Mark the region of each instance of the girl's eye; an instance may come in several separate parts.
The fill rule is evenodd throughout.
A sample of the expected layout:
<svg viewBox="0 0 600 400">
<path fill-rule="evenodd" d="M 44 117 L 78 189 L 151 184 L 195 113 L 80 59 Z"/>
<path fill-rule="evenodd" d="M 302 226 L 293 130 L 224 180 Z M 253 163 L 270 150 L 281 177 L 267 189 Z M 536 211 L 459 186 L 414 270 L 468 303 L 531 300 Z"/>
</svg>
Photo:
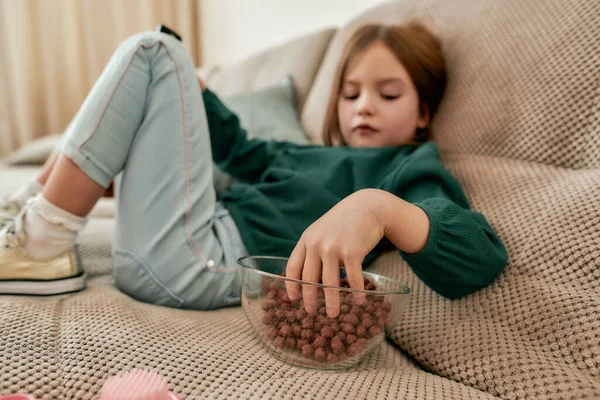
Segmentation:
<svg viewBox="0 0 600 400">
<path fill-rule="evenodd" d="M 358 94 L 354 94 L 352 95 L 344 95 L 343 97 L 347 100 L 356 100 L 359 96 Z"/>
<path fill-rule="evenodd" d="M 384 94 L 381 95 L 384 100 L 394 100 L 400 97 L 399 95 L 382 95 Z"/>
</svg>

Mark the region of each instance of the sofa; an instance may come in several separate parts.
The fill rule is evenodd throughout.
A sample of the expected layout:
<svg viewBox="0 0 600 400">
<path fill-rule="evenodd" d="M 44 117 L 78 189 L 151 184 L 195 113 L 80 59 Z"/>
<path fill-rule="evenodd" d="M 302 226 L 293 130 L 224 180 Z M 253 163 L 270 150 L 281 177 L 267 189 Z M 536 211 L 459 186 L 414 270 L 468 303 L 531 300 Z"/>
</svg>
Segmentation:
<svg viewBox="0 0 600 400">
<path fill-rule="evenodd" d="M 264 91 L 290 75 L 294 84 L 294 105 L 306 142 L 318 143 L 332 76 L 344 42 L 358 25 L 368 22 L 397 22 L 409 18 L 423 18 L 442 38 L 449 71 L 449 87 L 432 127 L 445 165 L 462 184 L 473 208 L 486 216 L 506 246 L 510 263 L 495 283 L 473 294 L 456 300 L 444 299 L 422 283 L 395 251 L 383 255 L 368 269 L 407 283 L 412 290 L 410 303 L 398 325 L 388 333 L 388 339 L 363 361 L 347 371 L 325 372 L 302 369 L 277 361 L 259 345 L 240 307 L 204 312 L 166 308 L 136 301 L 115 288 L 111 275 L 111 239 L 114 226 L 114 198 L 103 198 L 91 213 L 89 225 L 78 239 L 89 285 L 83 292 L 53 297 L 0 296 L 0 394 L 26 392 L 40 399 L 96 399 L 106 378 L 134 368 L 152 368 L 167 378 L 170 388 L 185 399 L 600 399 L 600 39 L 600 2 L 593 0 L 570 2 L 562 0 L 398 0 L 375 7 L 344 26 L 315 32 L 265 51 L 233 65 L 204 66 L 199 70 L 210 87 L 223 98 Z M 30 149 L 35 154 L 10 156 L 0 164 L 0 194 L 9 192 L 36 174 L 47 152 Z"/>
</svg>

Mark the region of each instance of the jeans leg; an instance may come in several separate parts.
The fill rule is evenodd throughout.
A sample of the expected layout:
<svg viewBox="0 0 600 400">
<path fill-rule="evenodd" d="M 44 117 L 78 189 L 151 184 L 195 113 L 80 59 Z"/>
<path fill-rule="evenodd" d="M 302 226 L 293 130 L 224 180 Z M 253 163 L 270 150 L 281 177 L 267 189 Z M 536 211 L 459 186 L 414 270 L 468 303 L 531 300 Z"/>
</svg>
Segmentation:
<svg viewBox="0 0 600 400">
<path fill-rule="evenodd" d="M 182 44 L 170 36 L 155 32 L 134 35 L 119 47 L 69 128 L 63 149 L 92 179 L 105 187 L 122 171 L 117 188 L 117 209 L 113 264 L 113 272 L 118 288 L 143 301 L 177 307 L 214 308 L 223 303 L 213 295 L 229 294 L 231 285 L 237 285 L 235 266 L 225 265 L 222 246 L 213 229 L 216 197 L 213 185 L 212 156 L 206 114 L 193 63 Z M 215 268 L 207 268 L 205 260 L 214 259 Z"/>
</svg>

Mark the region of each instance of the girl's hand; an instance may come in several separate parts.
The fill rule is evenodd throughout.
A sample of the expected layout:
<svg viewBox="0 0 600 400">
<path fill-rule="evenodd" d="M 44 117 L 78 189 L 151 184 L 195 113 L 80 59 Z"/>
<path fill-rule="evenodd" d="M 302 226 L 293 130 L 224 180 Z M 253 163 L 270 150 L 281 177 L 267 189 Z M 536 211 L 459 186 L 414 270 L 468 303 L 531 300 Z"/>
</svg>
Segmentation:
<svg viewBox="0 0 600 400">
<path fill-rule="evenodd" d="M 198 83 L 200 87 L 202 92 L 204 92 L 206 90 L 206 86 L 202 78 L 198 75 L 197 76 Z"/>
<path fill-rule="evenodd" d="M 306 229 L 289 258 L 286 271 L 286 277 L 304 281 L 318 283 L 321 278 L 324 285 L 335 287 L 340 287 L 340 266 L 344 266 L 350 288 L 364 290 L 364 283 L 362 273 L 362 262 L 367 254 L 375 247 L 384 236 L 384 226 L 378 218 L 375 208 L 376 198 L 381 195 L 376 190 L 366 189 L 357 192 L 345 198 L 319 219 Z M 335 289 L 324 289 L 328 317 L 334 318 L 339 315 L 340 301 L 340 292 Z M 311 285 L 304 285 L 303 292 L 305 308 L 308 313 L 316 313 L 317 303 L 317 288 Z M 299 297 L 299 283 L 286 282 L 287 295 L 293 300 Z M 361 305 L 365 298 L 364 293 L 358 292 L 354 294 L 354 302 Z"/>
</svg>

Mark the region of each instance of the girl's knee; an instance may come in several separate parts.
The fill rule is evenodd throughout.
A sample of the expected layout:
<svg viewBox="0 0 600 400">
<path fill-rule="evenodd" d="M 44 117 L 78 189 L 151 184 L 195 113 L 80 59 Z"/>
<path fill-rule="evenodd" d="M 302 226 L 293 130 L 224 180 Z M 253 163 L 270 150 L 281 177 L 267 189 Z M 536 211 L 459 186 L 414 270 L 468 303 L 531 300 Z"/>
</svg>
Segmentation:
<svg viewBox="0 0 600 400">
<path fill-rule="evenodd" d="M 181 42 L 175 38 L 167 34 L 154 31 L 146 31 L 135 34 L 121 43 L 121 44 L 115 53 L 127 58 L 133 53 L 137 53 L 141 50 L 150 50 L 156 48 L 164 48 L 167 52 L 159 51 L 142 52 L 148 54 L 143 57 L 148 63 L 152 63 L 151 58 L 156 57 L 163 57 L 170 56 L 175 62 L 179 63 L 183 60 L 189 59 L 191 63 L 191 59 L 185 48 Z"/>
<path fill-rule="evenodd" d="M 160 33 L 153 31 L 144 31 L 135 34 L 126 39 L 122 44 L 123 46 L 132 45 L 150 45 L 159 41 L 161 36 Z"/>
<path fill-rule="evenodd" d="M 122 52 L 126 54 L 131 54 L 132 51 L 137 51 L 142 48 L 151 48 L 155 46 L 160 43 L 163 39 L 163 34 L 153 31 L 144 31 L 133 35 L 126 39 L 121 43 L 117 49 L 117 53 Z"/>
<path fill-rule="evenodd" d="M 131 36 L 123 42 L 123 46 L 127 47 L 131 46 L 138 47 L 152 47 L 157 44 L 160 43 L 170 49 L 185 49 L 181 42 L 172 36 L 167 34 L 155 31 L 143 31 L 145 32 L 140 32 Z"/>
</svg>

